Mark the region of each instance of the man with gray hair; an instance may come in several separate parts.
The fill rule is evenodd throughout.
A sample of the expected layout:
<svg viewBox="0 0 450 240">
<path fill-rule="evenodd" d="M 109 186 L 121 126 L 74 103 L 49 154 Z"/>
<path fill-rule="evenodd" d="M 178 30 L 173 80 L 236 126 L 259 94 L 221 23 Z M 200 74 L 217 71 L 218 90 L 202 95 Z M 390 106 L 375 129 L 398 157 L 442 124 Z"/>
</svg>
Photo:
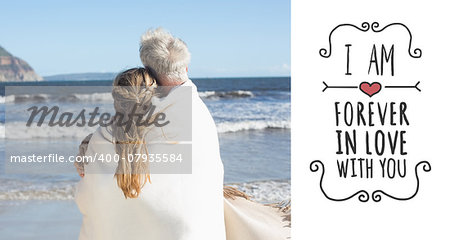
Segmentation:
<svg viewBox="0 0 450 240">
<path fill-rule="evenodd" d="M 157 139 L 161 139 L 166 142 L 164 150 L 171 151 L 184 144 L 190 144 L 192 156 L 192 170 L 190 174 L 164 174 L 158 178 L 154 175 L 151 187 L 163 186 L 165 190 L 164 194 L 155 197 L 157 202 L 148 202 L 157 206 L 162 206 L 164 208 L 154 212 L 162 219 L 168 218 L 162 214 L 170 215 L 174 221 L 171 225 L 171 232 L 177 232 L 180 237 L 174 239 L 206 239 L 225 240 L 224 204 L 223 199 L 223 165 L 221 161 L 217 131 L 214 121 L 208 109 L 199 96 L 195 85 L 188 77 L 187 70 L 190 59 L 190 54 L 186 45 L 181 39 L 174 37 L 165 30 L 159 28 L 155 30 L 150 30 L 141 36 L 140 55 L 143 65 L 151 70 L 159 85 L 166 89 L 161 92 L 169 93 L 163 97 L 155 98 L 154 105 L 167 115 L 166 119 L 171 122 L 160 129 L 154 128 L 148 134 L 148 142 Z M 159 144 L 149 144 L 149 152 L 154 151 L 158 152 L 163 146 Z M 189 139 L 180 139 L 181 134 L 186 131 L 190 133 Z M 177 203 L 169 206 L 161 205 L 168 202 Z M 164 213 L 163 209 L 170 209 Z M 152 194 L 150 188 L 148 193 Z M 153 226 L 148 226 L 150 230 Z"/>
<path fill-rule="evenodd" d="M 190 53 L 185 43 L 181 39 L 173 37 L 171 34 L 161 28 L 154 30 L 150 30 L 141 36 L 140 58 L 144 66 L 150 68 L 158 80 L 158 84 L 164 86 L 170 86 L 179 85 L 189 80 L 187 74 L 187 69 L 190 62 Z"/>
</svg>

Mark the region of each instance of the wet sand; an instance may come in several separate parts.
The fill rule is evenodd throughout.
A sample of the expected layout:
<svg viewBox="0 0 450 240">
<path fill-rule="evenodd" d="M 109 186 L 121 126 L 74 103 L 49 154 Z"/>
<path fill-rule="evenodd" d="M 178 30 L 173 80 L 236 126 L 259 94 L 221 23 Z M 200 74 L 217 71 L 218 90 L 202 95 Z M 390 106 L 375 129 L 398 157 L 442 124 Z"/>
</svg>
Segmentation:
<svg viewBox="0 0 450 240">
<path fill-rule="evenodd" d="M 44 239 L 48 240 L 55 239 L 78 239 L 78 235 L 81 225 L 82 216 L 77 207 L 74 201 L 69 200 L 63 201 L 31 201 L 1 201 L 0 206 L 0 239 L 11 240 Z"/>
</svg>

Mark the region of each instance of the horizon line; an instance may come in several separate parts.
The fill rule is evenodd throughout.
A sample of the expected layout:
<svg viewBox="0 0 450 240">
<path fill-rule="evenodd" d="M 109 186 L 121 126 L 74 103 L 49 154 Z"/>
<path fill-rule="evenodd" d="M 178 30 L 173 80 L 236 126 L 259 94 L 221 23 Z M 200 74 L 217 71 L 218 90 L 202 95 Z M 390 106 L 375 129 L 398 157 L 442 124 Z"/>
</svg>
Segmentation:
<svg viewBox="0 0 450 240">
<path fill-rule="evenodd" d="M 289 75 L 276 75 L 260 76 L 254 75 L 256 76 L 198 76 L 188 77 L 191 78 L 198 78 L 196 79 L 203 78 L 201 79 L 208 78 L 264 78 L 283 77 L 291 77 L 290 73 Z M 42 76 L 43 79 L 50 77 L 54 77 L 66 75 L 70 75 L 87 74 L 117 74 L 121 72 L 83 72 L 81 73 L 71 73 L 61 74 L 57 74 Z M 100 80 L 109 80 L 107 79 L 97 79 Z"/>
</svg>

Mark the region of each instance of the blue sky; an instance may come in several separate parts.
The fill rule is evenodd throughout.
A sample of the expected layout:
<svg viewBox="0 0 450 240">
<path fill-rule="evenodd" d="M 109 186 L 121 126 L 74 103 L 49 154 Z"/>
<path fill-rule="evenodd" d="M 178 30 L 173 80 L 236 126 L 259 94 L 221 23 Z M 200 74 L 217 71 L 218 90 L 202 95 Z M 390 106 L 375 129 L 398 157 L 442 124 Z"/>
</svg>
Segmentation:
<svg viewBox="0 0 450 240">
<path fill-rule="evenodd" d="M 14 55 L 26 60 L 41 76 L 66 73 L 97 72 L 117 72 L 127 68 L 141 65 L 139 57 L 139 38 L 148 28 L 163 27 L 187 43 L 192 55 L 191 64 L 189 68 L 191 77 L 277 76 L 290 76 L 290 0 L 246 0 L 208 1 L 56 1 L 45 0 L 35 1 L 18 1 L 1 1 L 0 20 L 2 27 L 0 38 L 0 44 Z"/>
</svg>

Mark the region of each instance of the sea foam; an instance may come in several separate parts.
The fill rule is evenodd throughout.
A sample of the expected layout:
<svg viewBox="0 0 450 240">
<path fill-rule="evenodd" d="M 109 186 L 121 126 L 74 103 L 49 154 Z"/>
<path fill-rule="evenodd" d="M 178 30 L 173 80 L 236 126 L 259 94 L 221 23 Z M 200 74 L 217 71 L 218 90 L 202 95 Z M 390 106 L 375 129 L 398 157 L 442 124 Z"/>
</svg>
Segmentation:
<svg viewBox="0 0 450 240">
<path fill-rule="evenodd" d="M 0 179 L 0 200 L 72 200 L 74 197 L 76 186 L 76 182 L 70 181 L 50 182 L 42 182 L 38 184 L 37 183 L 17 180 L 10 180 Z M 235 187 L 249 195 L 255 201 L 263 203 L 275 203 L 290 200 L 291 184 L 290 180 L 267 180 L 265 181 L 257 181 L 241 183 L 230 183 L 224 185 Z"/>
</svg>

